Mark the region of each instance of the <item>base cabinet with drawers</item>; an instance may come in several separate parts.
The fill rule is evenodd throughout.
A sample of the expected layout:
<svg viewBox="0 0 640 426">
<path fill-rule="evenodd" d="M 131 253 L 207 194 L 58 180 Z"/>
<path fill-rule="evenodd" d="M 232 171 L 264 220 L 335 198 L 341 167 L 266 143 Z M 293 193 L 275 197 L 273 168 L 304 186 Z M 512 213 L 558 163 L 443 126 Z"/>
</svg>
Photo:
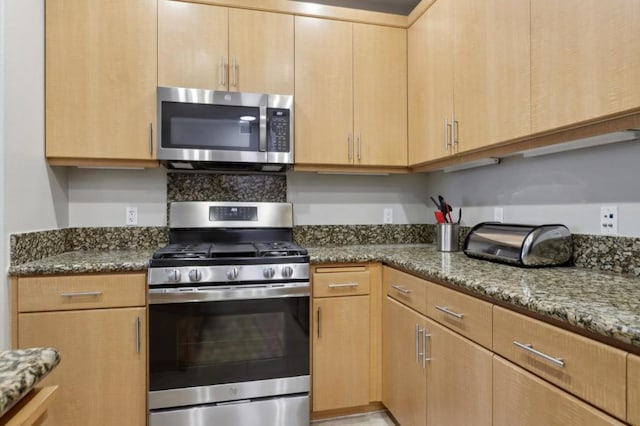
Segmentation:
<svg viewBox="0 0 640 426">
<path fill-rule="evenodd" d="M 146 282 L 144 273 L 130 274 L 23 277 L 12 280 L 14 308 L 14 346 L 21 348 L 48 346 L 56 348 L 61 356 L 61 362 L 43 381 L 40 385 L 59 385 L 56 399 L 49 409 L 45 425 L 83 425 L 113 424 L 137 426 L 146 424 Z"/>
<path fill-rule="evenodd" d="M 487 425 L 491 424 L 492 353 L 478 344 L 447 328 L 427 317 L 432 303 L 429 293 L 431 283 L 386 267 L 383 272 L 383 287 L 386 295 L 383 326 L 383 402 L 401 425 Z M 440 293 L 433 300 L 447 320 L 452 317 L 456 324 L 454 328 L 477 330 L 479 334 L 486 335 L 491 322 L 482 321 L 487 315 L 473 315 L 465 317 L 465 312 L 480 312 L 490 310 L 491 304 L 470 298 L 462 304 L 456 292 L 450 294 Z"/>
<path fill-rule="evenodd" d="M 377 376 L 375 372 L 379 369 L 378 342 L 379 327 L 377 326 L 379 315 L 374 315 L 379 309 L 375 299 L 379 297 L 378 284 L 379 265 L 336 265 L 313 267 L 312 276 L 313 293 L 311 338 L 312 346 L 312 411 L 315 413 L 366 406 L 372 401 L 378 401 L 377 393 Z"/>
</svg>

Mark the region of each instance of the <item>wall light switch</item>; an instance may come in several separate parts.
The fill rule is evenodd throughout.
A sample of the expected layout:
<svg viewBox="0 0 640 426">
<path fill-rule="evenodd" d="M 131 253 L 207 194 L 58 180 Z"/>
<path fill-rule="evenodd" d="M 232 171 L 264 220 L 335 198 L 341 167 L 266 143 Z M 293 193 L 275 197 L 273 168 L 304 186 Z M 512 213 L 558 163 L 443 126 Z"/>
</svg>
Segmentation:
<svg viewBox="0 0 640 426">
<path fill-rule="evenodd" d="M 502 207 L 495 207 L 494 210 L 494 221 L 499 222 L 503 222 L 504 220 L 504 212 Z"/>
<path fill-rule="evenodd" d="M 384 208 L 383 213 L 383 223 L 386 224 L 392 224 L 393 222 L 393 209 L 391 208 Z"/>
<path fill-rule="evenodd" d="M 601 206 L 600 211 L 600 226 L 601 234 L 610 235 L 618 235 L 618 206 Z"/>
</svg>

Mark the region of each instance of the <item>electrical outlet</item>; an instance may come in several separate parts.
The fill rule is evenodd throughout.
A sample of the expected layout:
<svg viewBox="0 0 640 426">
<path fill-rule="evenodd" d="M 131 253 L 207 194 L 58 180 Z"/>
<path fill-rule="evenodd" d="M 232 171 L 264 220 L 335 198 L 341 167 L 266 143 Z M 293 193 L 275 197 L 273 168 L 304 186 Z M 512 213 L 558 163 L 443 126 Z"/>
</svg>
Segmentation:
<svg viewBox="0 0 640 426">
<path fill-rule="evenodd" d="M 384 208 L 383 213 L 383 223 L 386 224 L 392 224 L 393 222 L 393 209 L 391 208 Z"/>
<path fill-rule="evenodd" d="M 600 224 L 601 234 L 612 235 L 618 235 L 618 206 L 601 206 L 600 211 Z"/>
<path fill-rule="evenodd" d="M 126 225 L 137 225 L 138 223 L 138 211 L 137 207 L 126 207 Z"/>
<path fill-rule="evenodd" d="M 503 222 L 504 220 L 504 215 L 503 208 L 501 207 L 495 207 L 494 210 L 494 221 L 499 222 Z"/>
</svg>

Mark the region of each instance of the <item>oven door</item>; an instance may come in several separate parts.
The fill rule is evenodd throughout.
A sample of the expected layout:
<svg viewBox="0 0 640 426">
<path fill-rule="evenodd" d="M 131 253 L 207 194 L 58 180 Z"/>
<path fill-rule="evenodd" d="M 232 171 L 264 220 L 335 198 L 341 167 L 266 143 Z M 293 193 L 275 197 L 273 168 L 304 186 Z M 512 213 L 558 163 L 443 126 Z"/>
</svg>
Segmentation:
<svg viewBox="0 0 640 426">
<path fill-rule="evenodd" d="M 309 287 L 307 282 L 287 284 L 163 289 L 149 289 L 149 409 L 155 409 L 243 400 L 309 392 Z"/>
</svg>

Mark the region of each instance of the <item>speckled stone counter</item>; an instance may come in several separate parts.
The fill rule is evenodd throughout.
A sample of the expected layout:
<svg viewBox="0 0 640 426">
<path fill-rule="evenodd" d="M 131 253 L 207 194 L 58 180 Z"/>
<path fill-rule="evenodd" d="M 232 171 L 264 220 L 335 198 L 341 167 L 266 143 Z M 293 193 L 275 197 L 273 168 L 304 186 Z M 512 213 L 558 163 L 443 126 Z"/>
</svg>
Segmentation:
<svg viewBox="0 0 640 426">
<path fill-rule="evenodd" d="M 81 250 L 64 253 L 35 261 L 10 266 L 9 275 L 19 276 L 32 275 L 63 274 L 72 273 L 125 272 L 146 271 L 149 260 L 155 249 L 124 249 L 122 250 Z"/>
<path fill-rule="evenodd" d="M 60 356 L 56 349 L 50 348 L 29 348 L 31 349 L 11 350 L 0 352 L 0 417 L 6 412 L 24 396 L 60 362 Z"/>
<path fill-rule="evenodd" d="M 565 267 L 526 269 L 469 258 L 461 252 L 447 253 L 437 252 L 433 245 L 364 245 L 338 247 L 308 248 L 313 263 L 381 261 L 402 270 L 458 288 L 574 326 L 578 328 L 622 342 L 640 350 L 640 278 L 628 275 L 620 275 L 573 267 Z"/>
</svg>

